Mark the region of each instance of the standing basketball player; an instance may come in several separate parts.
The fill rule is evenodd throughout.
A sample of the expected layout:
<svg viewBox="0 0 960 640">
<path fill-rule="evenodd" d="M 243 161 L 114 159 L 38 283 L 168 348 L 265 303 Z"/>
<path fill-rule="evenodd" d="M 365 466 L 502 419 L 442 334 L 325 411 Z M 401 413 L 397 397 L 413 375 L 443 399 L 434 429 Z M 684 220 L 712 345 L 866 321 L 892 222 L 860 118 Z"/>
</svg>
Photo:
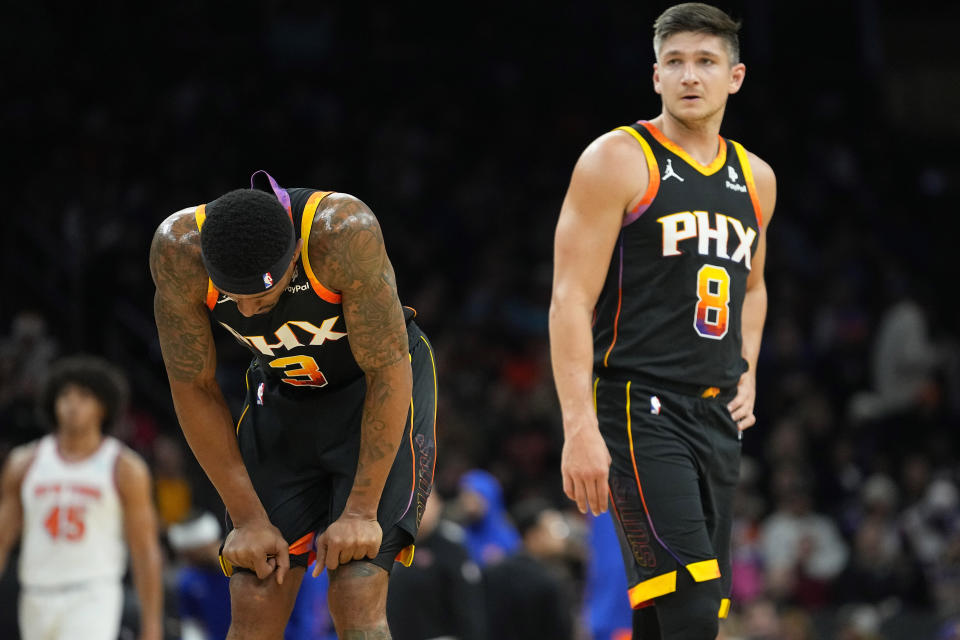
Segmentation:
<svg viewBox="0 0 960 640">
<path fill-rule="evenodd" d="M 666 638 L 714 639 L 729 607 L 731 504 L 738 475 L 741 431 L 754 424 L 756 366 L 767 302 L 763 273 L 766 230 L 775 204 L 775 176 L 767 163 L 719 133 L 728 96 L 739 91 L 746 71 L 738 55 L 738 23 L 714 6 L 688 2 L 667 9 L 654 23 L 653 85 L 663 102 L 659 116 L 611 131 L 592 142 L 577 161 L 560 215 L 555 236 L 555 275 L 550 316 L 551 352 L 565 435 L 561 467 L 565 492 L 584 513 L 605 511 L 609 496 L 620 525 L 632 607 L 638 609 L 656 604 L 634 620 Z"/>
<path fill-rule="evenodd" d="M 433 477 L 436 382 L 431 345 L 399 302 L 392 265 L 388 259 L 378 221 L 366 205 L 352 196 L 308 189 L 283 189 L 267 174 L 270 193 L 253 188 L 234 190 L 208 203 L 174 213 L 156 231 L 149 261 L 156 286 L 155 317 L 176 411 L 188 443 L 226 505 L 232 527 L 220 553 L 224 570 L 231 578 L 231 638 L 282 638 L 305 568 L 316 553 L 316 576 L 325 566 L 330 572 L 329 607 L 339 637 L 390 638 L 385 614 L 388 577 L 396 558 L 408 562 Z M 209 314 L 251 352 L 245 408 L 235 427 L 215 376 L 216 358 Z"/>
<path fill-rule="evenodd" d="M 115 368 L 97 357 L 77 356 L 55 363 L 40 396 L 40 412 L 55 428 L 52 434 L 12 451 L 3 469 L 0 502 L 0 574 L 14 542 L 20 537 L 19 576 L 20 583 L 19 624 L 23 640 L 117 640 L 123 603 L 122 583 L 129 550 L 140 607 L 140 639 L 162 639 L 162 599 L 161 558 L 149 470 L 141 457 L 114 438 L 104 435 L 104 429 L 112 424 L 125 400 L 126 382 Z"/>
</svg>

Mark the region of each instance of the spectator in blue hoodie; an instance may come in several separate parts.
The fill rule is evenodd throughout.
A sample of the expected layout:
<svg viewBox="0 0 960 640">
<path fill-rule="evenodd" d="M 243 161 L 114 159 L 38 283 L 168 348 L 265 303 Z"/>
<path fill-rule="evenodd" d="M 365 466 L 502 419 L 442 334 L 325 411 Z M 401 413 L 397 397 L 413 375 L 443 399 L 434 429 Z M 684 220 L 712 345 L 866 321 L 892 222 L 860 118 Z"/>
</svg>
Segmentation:
<svg viewBox="0 0 960 640">
<path fill-rule="evenodd" d="M 459 485 L 460 492 L 451 510 L 454 518 L 464 527 L 466 534 L 465 544 L 473 560 L 482 567 L 498 561 L 520 547 L 520 538 L 514 525 L 510 520 L 505 507 L 500 483 L 491 473 L 480 469 L 474 469 L 463 473 Z"/>
</svg>

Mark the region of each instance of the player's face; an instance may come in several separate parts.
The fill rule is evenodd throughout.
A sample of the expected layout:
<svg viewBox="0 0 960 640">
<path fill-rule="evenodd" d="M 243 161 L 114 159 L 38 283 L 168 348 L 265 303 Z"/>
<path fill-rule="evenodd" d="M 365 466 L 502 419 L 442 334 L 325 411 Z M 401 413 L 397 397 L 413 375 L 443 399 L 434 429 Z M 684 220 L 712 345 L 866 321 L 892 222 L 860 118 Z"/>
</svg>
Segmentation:
<svg viewBox="0 0 960 640">
<path fill-rule="evenodd" d="M 294 273 L 300 250 L 301 244 L 299 243 L 289 266 L 280 281 L 271 289 L 262 294 L 244 295 L 221 292 L 236 303 L 239 311 L 244 317 L 251 317 L 269 312 L 277 304 L 285 289 L 293 278 Z"/>
<path fill-rule="evenodd" d="M 58 430 L 77 431 L 87 429 L 100 429 L 105 415 L 105 409 L 95 394 L 90 390 L 82 386 L 74 384 L 67 384 L 60 391 L 54 400 L 54 412 L 56 417 Z"/>
<path fill-rule="evenodd" d="M 745 68 L 742 63 L 731 65 L 728 50 L 723 39 L 718 36 L 694 32 L 681 32 L 671 36 L 662 43 L 654 69 L 653 79 L 655 91 L 662 96 L 664 108 L 672 116 L 681 122 L 693 124 L 709 120 L 722 115 L 728 96 L 738 91 L 744 78 Z"/>
</svg>

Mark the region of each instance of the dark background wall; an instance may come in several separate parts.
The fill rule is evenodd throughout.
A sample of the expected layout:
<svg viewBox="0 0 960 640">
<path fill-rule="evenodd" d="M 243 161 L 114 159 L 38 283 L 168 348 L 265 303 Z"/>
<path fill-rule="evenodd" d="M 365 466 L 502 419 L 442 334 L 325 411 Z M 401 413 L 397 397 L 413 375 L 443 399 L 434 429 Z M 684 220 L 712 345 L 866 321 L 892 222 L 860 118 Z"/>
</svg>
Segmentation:
<svg viewBox="0 0 960 640">
<path fill-rule="evenodd" d="M 36 312 L 51 353 L 99 352 L 121 362 L 133 380 L 135 420 L 128 435 L 150 459 L 156 437 L 180 442 L 155 337 L 147 253 L 154 229 L 166 215 L 246 184 L 254 169 L 268 169 L 282 184 L 348 191 L 363 199 L 380 217 L 404 302 L 417 308 L 440 358 L 441 489 L 452 493 L 462 470 L 477 465 L 497 471 L 510 500 L 536 492 L 561 501 L 559 486 L 559 421 L 547 357 L 546 314 L 550 292 L 553 229 L 573 163 L 590 140 L 616 126 L 657 115 L 660 106 L 651 86 L 651 22 L 669 3 L 588 2 L 437 6 L 385 2 L 342 4 L 168 2 L 143 7 L 125 2 L 90 6 L 23 2 L 5 9 L 0 32 L 5 211 L 0 251 L 5 290 L 0 299 L 0 332 L 6 335 L 4 441 L 13 445 L 37 434 L 16 386 L 29 367 L 16 321 Z M 919 303 L 935 352 L 950 354 L 957 337 L 953 223 L 960 181 L 960 78 L 954 49 L 960 11 L 950 3 L 876 1 L 776 3 L 757 0 L 720 3 L 743 22 L 742 55 L 748 70 L 743 90 L 730 100 L 723 131 L 771 163 L 780 181 L 777 214 L 770 228 L 767 272 L 770 308 L 760 368 L 757 428 L 748 433 L 743 449 L 766 480 L 783 464 L 770 452 L 784 431 L 797 440 L 793 464 L 814 472 L 818 509 L 841 518 L 844 471 L 852 464 L 862 478 L 883 472 L 900 484 L 910 454 L 952 479 L 956 469 L 957 402 L 949 357 L 930 367 L 920 410 L 866 424 L 850 412 L 854 397 L 874 386 L 874 347 L 884 315 L 907 293 Z M 219 333 L 224 387 L 237 404 L 244 353 Z M 197 478 L 197 501 L 216 502 L 201 476 Z M 775 498 L 761 480 L 759 491 L 771 511 Z"/>
</svg>

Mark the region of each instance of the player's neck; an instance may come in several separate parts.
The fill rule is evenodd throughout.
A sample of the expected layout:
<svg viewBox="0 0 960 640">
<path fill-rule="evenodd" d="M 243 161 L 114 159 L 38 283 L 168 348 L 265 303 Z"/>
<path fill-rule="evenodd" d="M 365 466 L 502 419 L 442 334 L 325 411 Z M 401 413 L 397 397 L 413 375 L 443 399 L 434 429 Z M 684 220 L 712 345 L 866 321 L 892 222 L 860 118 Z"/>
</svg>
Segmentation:
<svg viewBox="0 0 960 640">
<path fill-rule="evenodd" d="M 59 428 L 56 434 L 57 449 L 62 457 L 70 461 L 83 459 L 95 453 L 100 446 L 104 437 L 101 431 L 96 428 Z"/>
<path fill-rule="evenodd" d="M 669 139 L 683 149 L 693 158 L 704 165 L 709 165 L 716 157 L 719 150 L 719 133 L 722 115 L 699 122 L 684 122 L 664 111 L 650 122 L 655 126 Z"/>
</svg>

